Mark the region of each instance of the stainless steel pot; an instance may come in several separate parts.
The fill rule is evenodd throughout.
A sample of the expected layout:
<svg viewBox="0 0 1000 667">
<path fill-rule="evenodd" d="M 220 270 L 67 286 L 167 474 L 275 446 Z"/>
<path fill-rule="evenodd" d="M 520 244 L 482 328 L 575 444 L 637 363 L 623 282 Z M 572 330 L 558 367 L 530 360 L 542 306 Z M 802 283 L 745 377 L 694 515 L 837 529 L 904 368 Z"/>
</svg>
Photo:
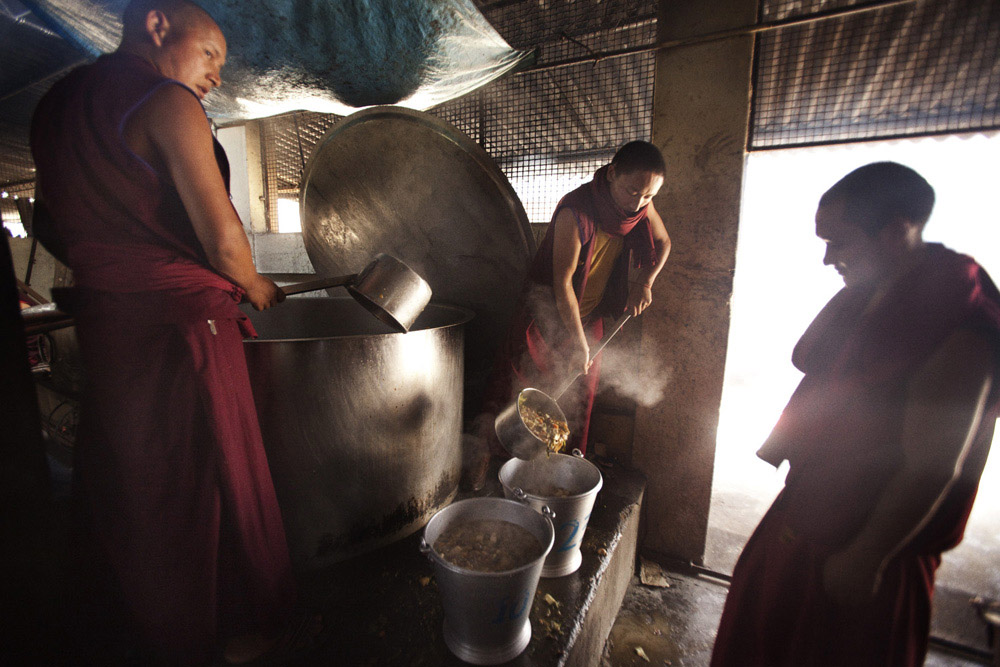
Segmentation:
<svg viewBox="0 0 1000 667">
<path fill-rule="evenodd" d="M 436 304 L 429 305 L 407 334 L 396 333 L 350 298 L 290 299 L 277 308 L 248 313 L 261 336 L 244 344 L 263 438 L 294 564 L 301 569 L 311 569 L 368 551 L 413 533 L 454 498 L 460 474 L 463 373 L 463 325 L 473 316 L 468 310 Z"/>
</svg>

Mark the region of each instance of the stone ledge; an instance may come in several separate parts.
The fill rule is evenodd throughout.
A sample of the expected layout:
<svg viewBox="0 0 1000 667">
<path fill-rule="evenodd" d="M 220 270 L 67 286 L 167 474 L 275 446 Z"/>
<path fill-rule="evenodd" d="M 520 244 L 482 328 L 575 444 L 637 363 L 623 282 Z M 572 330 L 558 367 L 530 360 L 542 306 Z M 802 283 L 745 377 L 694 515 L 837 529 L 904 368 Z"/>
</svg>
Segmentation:
<svg viewBox="0 0 1000 667">
<path fill-rule="evenodd" d="M 304 604 L 323 613 L 325 629 L 319 645 L 297 664 L 414 665 L 465 665 L 448 651 L 442 636 L 443 614 L 431 564 L 418 550 L 422 530 L 383 549 L 304 576 L 300 584 Z M 641 474 L 613 465 L 599 465 L 604 479 L 582 544 L 583 562 L 578 571 L 564 577 L 540 581 L 531 613 L 532 638 L 525 652 L 508 664 L 526 666 L 578 666 L 599 664 L 604 645 L 633 574 L 641 503 L 646 481 Z M 487 486 L 474 496 L 503 496 L 496 475 L 498 463 L 494 461 Z"/>
</svg>

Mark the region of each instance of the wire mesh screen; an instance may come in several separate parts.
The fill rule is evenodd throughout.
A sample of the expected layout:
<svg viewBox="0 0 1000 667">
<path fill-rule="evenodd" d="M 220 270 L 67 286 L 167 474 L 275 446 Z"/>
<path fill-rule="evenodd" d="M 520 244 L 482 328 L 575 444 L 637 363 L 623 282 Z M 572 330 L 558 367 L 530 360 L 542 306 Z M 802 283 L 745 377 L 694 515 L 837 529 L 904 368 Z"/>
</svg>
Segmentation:
<svg viewBox="0 0 1000 667">
<path fill-rule="evenodd" d="M 459 128 L 487 151 L 504 171 L 521 200 L 531 222 L 547 222 L 560 196 L 588 179 L 626 141 L 650 138 L 654 65 L 652 46 L 656 41 L 655 0 L 635 0 L 613 3 L 600 0 L 553 0 L 549 2 L 502 0 L 476 3 L 498 31 L 516 49 L 536 49 L 536 64 L 532 70 L 513 74 L 474 93 L 432 109 L 430 113 Z M 277 231 L 279 199 L 297 199 L 303 168 L 313 147 L 339 118 L 315 113 L 294 113 L 261 121 L 270 229 Z M 632 50 L 637 52 L 594 61 L 573 62 L 605 53 Z"/>
<path fill-rule="evenodd" d="M 261 123 L 261 154 L 264 165 L 266 208 L 269 230 L 279 231 L 279 210 L 285 211 L 285 202 L 295 203 L 288 208 L 297 210 L 300 186 L 304 168 L 313 147 L 336 121 L 339 116 L 309 112 L 295 112 L 269 118 Z"/>
<path fill-rule="evenodd" d="M 968 131 L 1000 128 L 1000 4 L 994 0 L 927 0 L 763 33 L 758 40 L 750 149 L 760 149 Z M 862 3 L 824 0 L 762 0 L 762 21 L 806 16 L 838 7 Z"/>
</svg>

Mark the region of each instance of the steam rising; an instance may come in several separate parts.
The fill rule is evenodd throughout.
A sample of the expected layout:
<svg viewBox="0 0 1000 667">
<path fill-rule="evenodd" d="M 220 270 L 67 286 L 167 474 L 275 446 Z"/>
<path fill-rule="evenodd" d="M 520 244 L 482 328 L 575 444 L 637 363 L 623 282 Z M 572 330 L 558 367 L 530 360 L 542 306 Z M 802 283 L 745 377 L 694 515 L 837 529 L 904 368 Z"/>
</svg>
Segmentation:
<svg viewBox="0 0 1000 667">
<path fill-rule="evenodd" d="M 611 387 L 621 396 L 634 401 L 644 407 L 652 407 L 663 401 L 672 375 L 671 369 L 664 362 L 637 359 L 637 346 L 619 346 L 617 339 L 600 353 L 600 380 L 602 387 Z M 537 324 L 544 330 L 555 331 L 562 329 L 562 323 L 549 287 L 539 287 L 528 294 L 528 299 Z M 536 378 L 528 384 L 551 394 L 558 390 L 575 373 L 575 369 L 569 370 L 554 368 L 545 378 Z M 523 369 L 534 368 L 526 354 L 517 366 Z M 637 324 L 633 320 L 625 324 L 624 329 Z M 557 358 L 554 363 L 559 366 L 563 359 Z M 606 332 L 611 333 L 609 329 L 610 322 L 606 322 Z M 515 387 L 511 400 L 516 397 L 517 391 Z"/>
<path fill-rule="evenodd" d="M 652 407 L 663 401 L 666 395 L 666 390 L 672 376 L 671 369 L 661 362 L 640 361 L 627 350 L 612 344 L 601 352 L 601 384 L 612 388 L 623 397 L 631 399 L 643 407 Z M 630 326 L 631 321 L 624 326 Z"/>
</svg>

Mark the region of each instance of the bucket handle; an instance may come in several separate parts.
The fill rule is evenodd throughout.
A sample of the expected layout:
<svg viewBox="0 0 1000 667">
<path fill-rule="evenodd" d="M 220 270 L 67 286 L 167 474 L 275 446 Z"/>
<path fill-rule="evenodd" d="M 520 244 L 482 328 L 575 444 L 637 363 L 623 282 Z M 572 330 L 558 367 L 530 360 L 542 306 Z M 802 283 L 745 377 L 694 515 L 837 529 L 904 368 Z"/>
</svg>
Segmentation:
<svg viewBox="0 0 1000 667">
<path fill-rule="evenodd" d="M 514 487 L 511 491 L 512 494 L 517 501 L 524 503 L 528 502 L 527 494 L 519 487 Z M 547 518 L 553 523 L 557 515 L 549 506 L 545 505 L 540 510 L 541 514 Z"/>
<path fill-rule="evenodd" d="M 585 457 L 581 450 L 577 448 L 574 448 L 571 453 L 572 456 L 583 459 Z"/>
<path fill-rule="evenodd" d="M 425 538 L 421 536 L 419 547 L 420 552 L 426 556 L 430 557 L 431 552 L 433 548 L 427 543 Z"/>
</svg>

